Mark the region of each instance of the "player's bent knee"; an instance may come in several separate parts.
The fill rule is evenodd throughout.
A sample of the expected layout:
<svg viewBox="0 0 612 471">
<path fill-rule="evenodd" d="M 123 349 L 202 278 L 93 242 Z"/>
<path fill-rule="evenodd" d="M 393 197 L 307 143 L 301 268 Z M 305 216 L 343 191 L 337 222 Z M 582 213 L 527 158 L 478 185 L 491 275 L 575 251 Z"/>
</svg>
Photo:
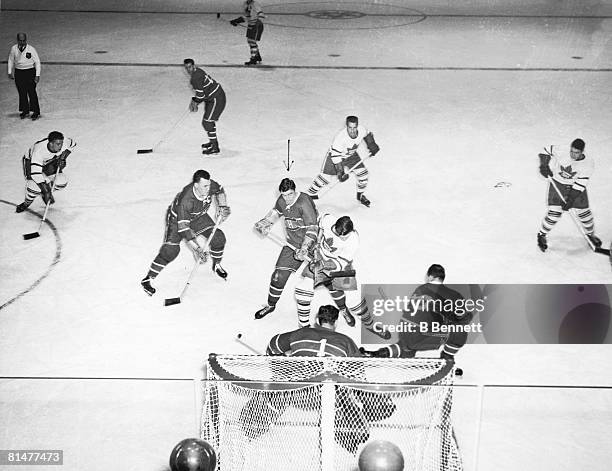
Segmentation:
<svg viewBox="0 0 612 471">
<path fill-rule="evenodd" d="M 211 249 L 221 249 L 225 247 L 226 241 L 226 237 L 224 233 L 224 232 L 219 229 L 218 228 L 212 238 L 210 245 Z"/>
<path fill-rule="evenodd" d="M 215 122 L 210 120 L 203 120 L 202 123 L 202 125 L 205 130 L 205 131 L 210 132 L 214 131 L 216 127 Z"/>
<path fill-rule="evenodd" d="M 283 288 L 287 282 L 291 273 L 289 270 L 283 270 L 278 268 L 274 270 L 271 279 L 271 283 L 274 287 Z"/>
<path fill-rule="evenodd" d="M 178 255 L 180 251 L 180 247 L 177 245 L 164 244 L 161 248 L 159 254 L 160 258 L 162 258 L 165 262 L 169 263 L 175 259 Z"/>
</svg>

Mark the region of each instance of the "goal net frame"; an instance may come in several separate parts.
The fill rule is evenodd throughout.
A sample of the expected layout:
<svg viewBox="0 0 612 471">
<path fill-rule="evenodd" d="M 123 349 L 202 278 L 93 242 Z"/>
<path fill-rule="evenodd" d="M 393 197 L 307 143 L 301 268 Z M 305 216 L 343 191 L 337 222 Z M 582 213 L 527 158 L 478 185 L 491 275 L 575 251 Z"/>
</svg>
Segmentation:
<svg viewBox="0 0 612 471">
<path fill-rule="evenodd" d="M 405 471 L 462 471 L 463 467 L 451 422 L 454 364 L 451 360 L 424 358 L 403 359 L 397 358 L 288 357 L 281 356 L 210 354 L 207 362 L 200 436 L 216 449 L 219 471 L 280 471 L 291 470 L 356 471 L 360 450 L 372 440 L 387 440 L 397 445 L 403 453 Z"/>
</svg>

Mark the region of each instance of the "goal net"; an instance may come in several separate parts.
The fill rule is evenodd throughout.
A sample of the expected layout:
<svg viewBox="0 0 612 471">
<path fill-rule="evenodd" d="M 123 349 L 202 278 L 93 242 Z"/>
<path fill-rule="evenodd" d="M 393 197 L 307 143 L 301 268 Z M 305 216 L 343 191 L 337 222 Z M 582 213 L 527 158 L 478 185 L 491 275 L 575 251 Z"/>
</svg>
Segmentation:
<svg viewBox="0 0 612 471">
<path fill-rule="evenodd" d="M 218 469 L 222 471 L 281 471 L 290 470 L 355 471 L 360 450 L 371 440 L 385 440 L 394 443 L 402 452 L 406 471 L 453 471 L 462 469 L 461 459 L 453 433 L 450 418 L 452 401 L 453 363 L 436 359 L 347 358 L 325 357 L 296 357 L 211 354 L 208 361 L 201 426 L 201 438 L 211 443 L 217 452 Z"/>
</svg>

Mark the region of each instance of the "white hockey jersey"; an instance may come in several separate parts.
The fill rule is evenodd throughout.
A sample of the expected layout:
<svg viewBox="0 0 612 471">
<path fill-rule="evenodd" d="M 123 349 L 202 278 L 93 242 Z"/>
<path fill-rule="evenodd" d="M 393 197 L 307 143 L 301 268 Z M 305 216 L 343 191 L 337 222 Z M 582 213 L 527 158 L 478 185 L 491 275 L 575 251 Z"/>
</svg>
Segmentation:
<svg viewBox="0 0 612 471">
<path fill-rule="evenodd" d="M 333 140 L 329 153 L 334 164 L 340 163 L 344 159 L 354 154 L 366 135 L 368 134 L 368 130 L 363 125 L 359 124 L 357 127 L 357 134 L 355 138 L 351 138 L 349 135 L 346 127 L 339 131 Z"/>
<path fill-rule="evenodd" d="M 584 191 L 594 170 L 594 160 L 582 153 L 583 158 L 580 160 L 573 160 L 567 152 L 564 156 L 553 153 L 550 163 L 550 167 L 553 174 L 553 179 L 558 182 L 565 185 L 572 185 L 573 188 L 579 191 Z"/>
<path fill-rule="evenodd" d="M 337 218 L 332 217 L 330 214 L 323 214 L 319 220 L 319 252 L 324 261 L 332 261 L 336 264 L 336 268 L 329 271 L 338 271 L 345 270 L 353 260 L 359 247 L 359 234 L 354 230 L 346 237 L 342 238 L 334 233 L 332 228 L 335 224 Z"/>
</svg>

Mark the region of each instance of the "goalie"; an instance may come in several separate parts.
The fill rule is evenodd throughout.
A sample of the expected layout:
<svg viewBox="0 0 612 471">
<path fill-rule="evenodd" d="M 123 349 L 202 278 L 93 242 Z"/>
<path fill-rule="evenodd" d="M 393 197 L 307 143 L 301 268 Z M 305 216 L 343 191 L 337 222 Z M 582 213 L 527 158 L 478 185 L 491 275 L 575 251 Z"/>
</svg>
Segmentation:
<svg viewBox="0 0 612 471">
<path fill-rule="evenodd" d="M 337 133 L 327 154 L 321 171 L 313 181 L 307 192 L 314 199 L 318 199 L 318 192 L 334 178 L 341 182 L 348 180 L 350 172 L 356 176 L 356 200 L 368 208 L 371 201 L 363 194 L 368 184 L 369 172 L 363 162 L 363 158 L 359 153 L 359 146 L 364 142 L 370 157 L 376 155 L 380 149 L 374 139 L 373 134 L 360 124 L 357 116 L 348 116 L 345 122 L 346 126 Z"/>
<path fill-rule="evenodd" d="M 21 213 L 29 207 L 37 196 L 41 196 L 45 204 L 53 204 L 55 200 L 51 190 L 61 190 L 67 186 L 68 180 L 63 171 L 66 166 L 68 157 L 76 146 L 76 142 L 70 138 L 65 138 L 61 132 L 53 131 L 46 138 L 36 142 L 22 158 L 22 164 L 25 181 L 25 200 L 16 207 L 16 212 Z"/>
</svg>

